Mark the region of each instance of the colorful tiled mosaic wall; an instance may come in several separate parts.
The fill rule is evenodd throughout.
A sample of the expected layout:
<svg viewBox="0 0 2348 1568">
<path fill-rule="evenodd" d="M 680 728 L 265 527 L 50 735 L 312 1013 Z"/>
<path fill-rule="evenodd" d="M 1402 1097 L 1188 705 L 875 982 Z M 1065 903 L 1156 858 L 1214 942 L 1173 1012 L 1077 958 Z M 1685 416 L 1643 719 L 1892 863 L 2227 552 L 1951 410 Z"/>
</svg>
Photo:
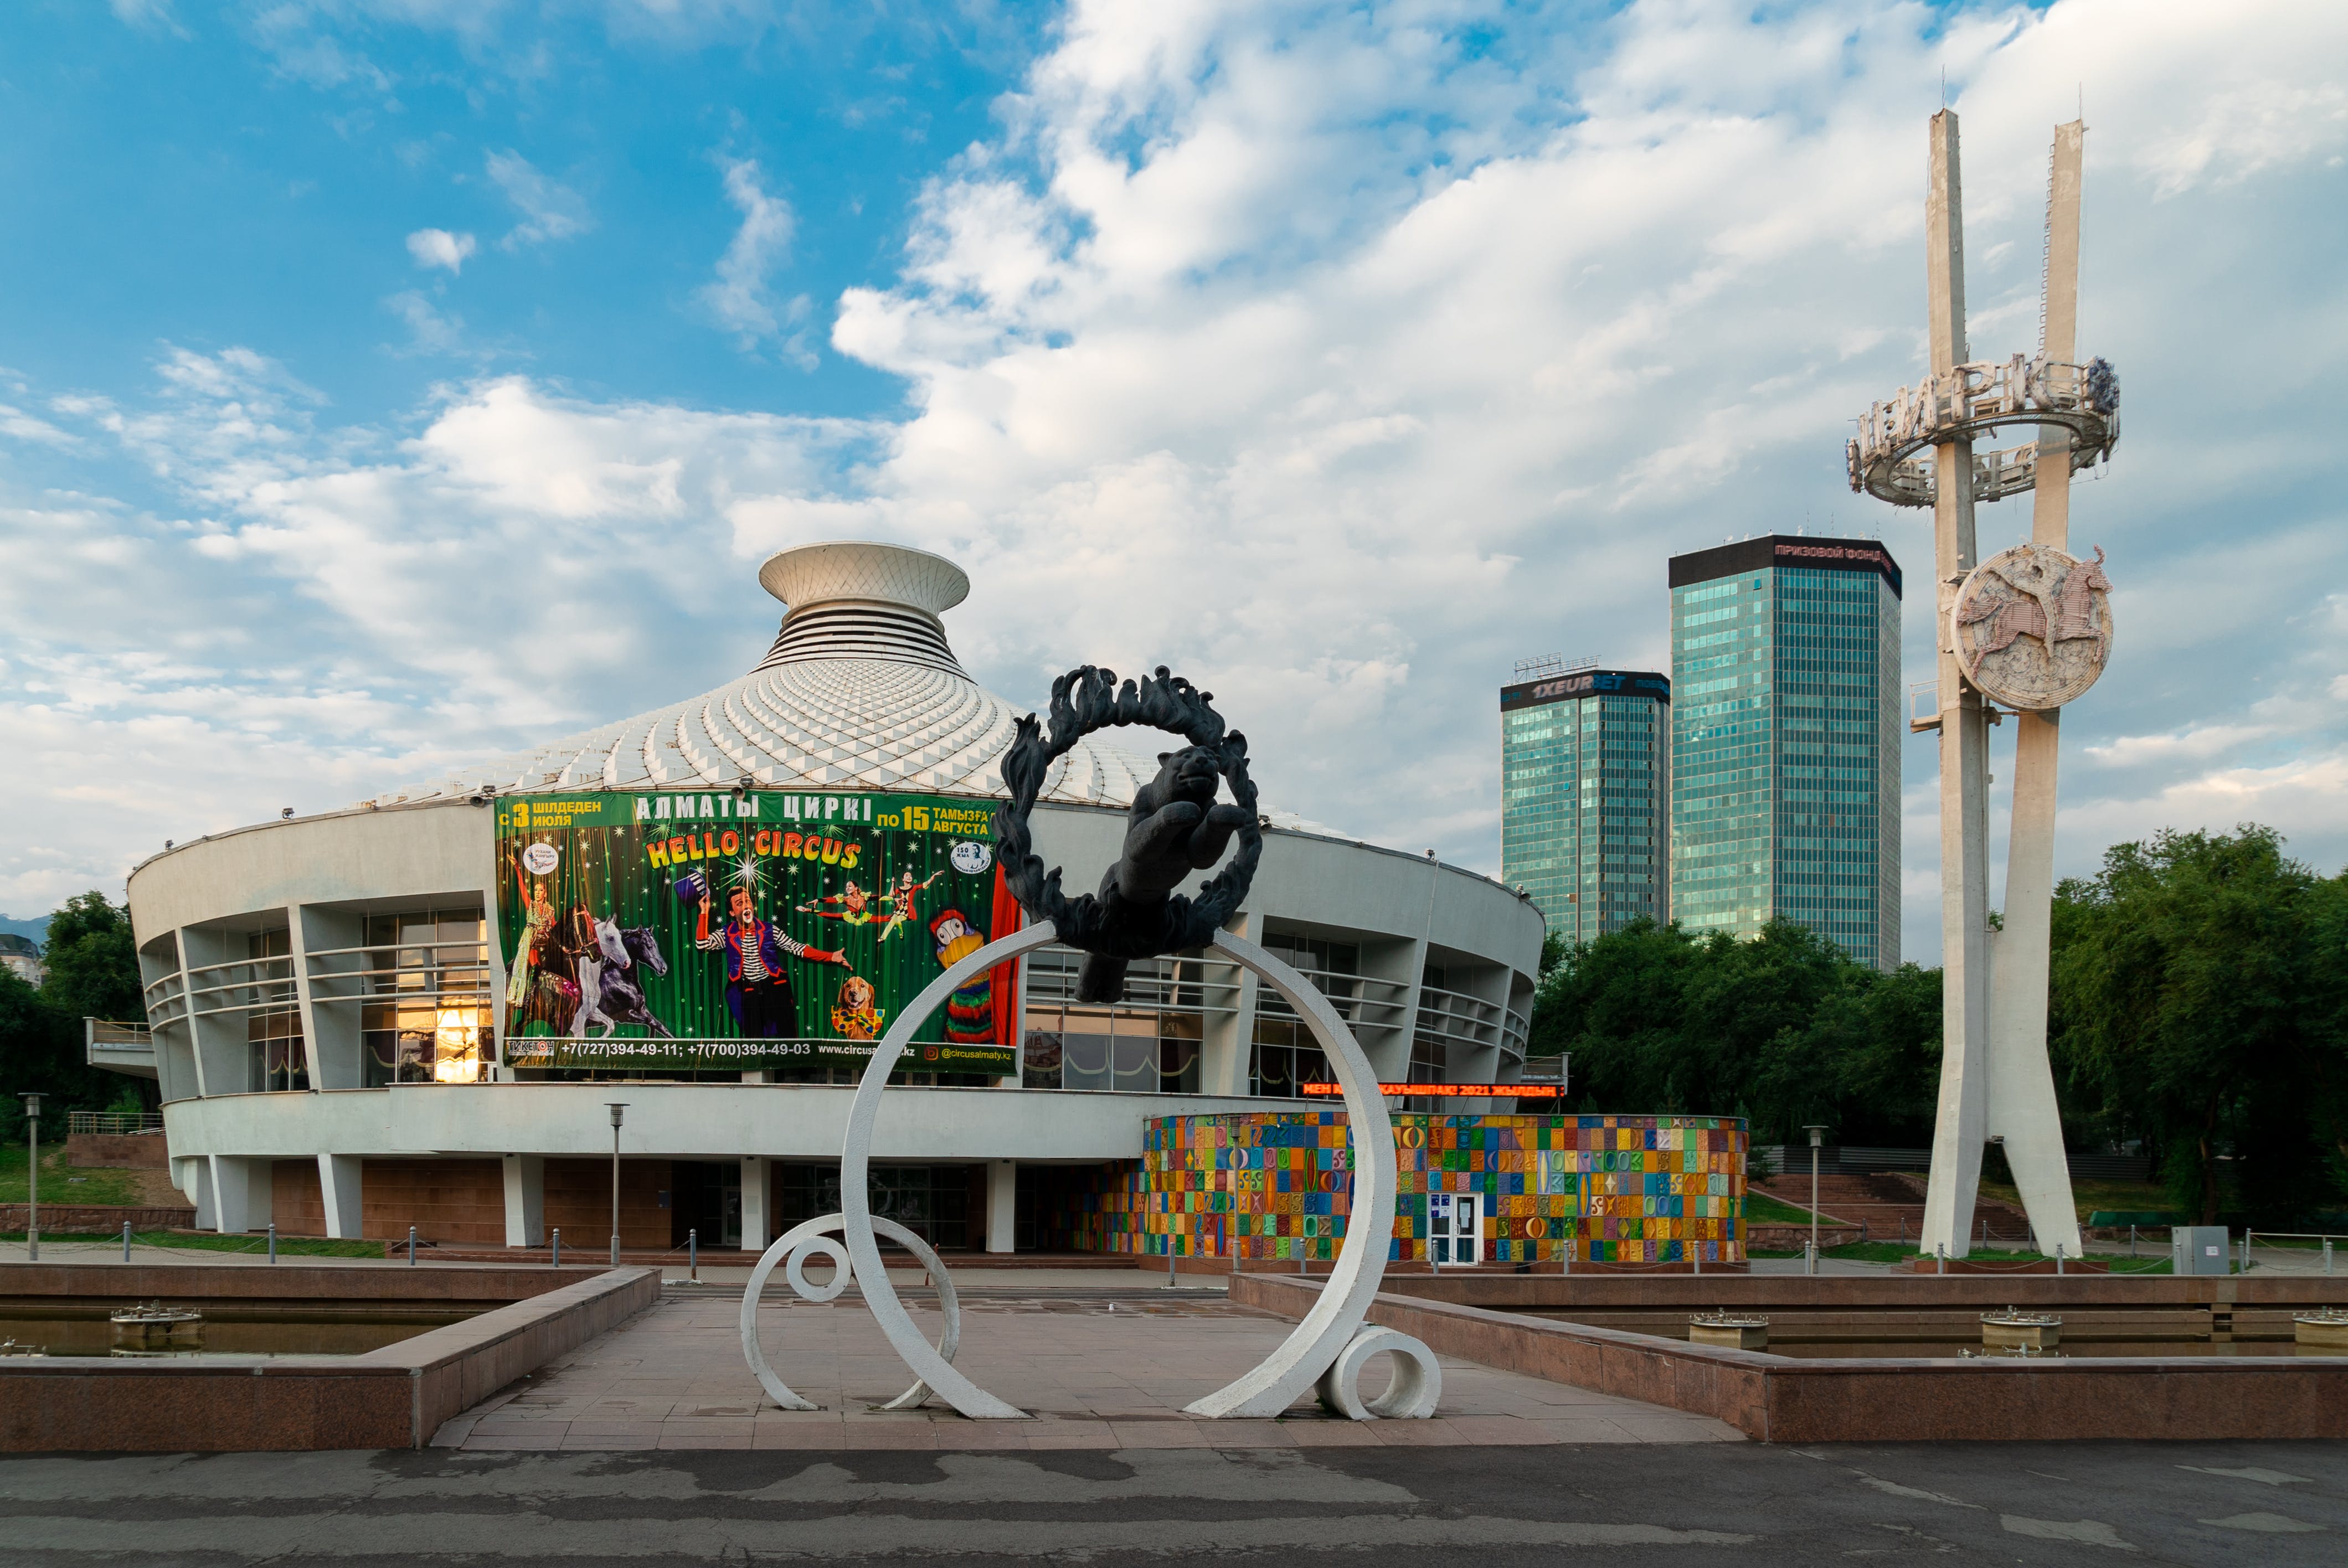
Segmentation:
<svg viewBox="0 0 2348 1568">
<path fill-rule="evenodd" d="M 1406 1114 L 1394 1117 L 1399 1182 L 1390 1259 L 1425 1259 L 1428 1192 L 1481 1194 L 1486 1257 L 1497 1261 L 1557 1260 L 1569 1246 L 1577 1260 L 1630 1263 L 1743 1258 L 1747 1132 L 1738 1118 Z M 1068 1232 L 1101 1250 L 1189 1256 L 1332 1259 L 1349 1215 L 1352 1159 L 1343 1112 L 1177 1117 L 1151 1121 L 1138 1168 L 1108 1168 L 1091 1193 L 1068 1192 Z"/>
</svg>

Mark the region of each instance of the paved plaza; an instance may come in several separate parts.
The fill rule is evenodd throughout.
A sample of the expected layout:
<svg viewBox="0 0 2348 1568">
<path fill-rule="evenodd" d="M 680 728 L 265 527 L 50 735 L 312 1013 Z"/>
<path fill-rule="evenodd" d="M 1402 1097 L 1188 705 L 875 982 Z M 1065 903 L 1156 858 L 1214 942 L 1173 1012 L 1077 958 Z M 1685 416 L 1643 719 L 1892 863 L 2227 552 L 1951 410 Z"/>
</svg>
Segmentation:
<svg viewBox="0 0 2348 1568">
<path fill-rule="evenodd" d="M 912 1381 L 859 1296 L 810 1304 L 770 1288 L 762 1307 L 762 1348 L 778 1377 L 822 1409 L 798 1413 L 774 1408 L 747 1370 L 739 1345 L 737 1294 L 672 1287 L 656 1307 L 445 1427 L 435 1441 L 469 1450 L 896 1449 L 962 1450 L 1221 1448 L 1744 1442 L 1743 1435 L 1718 1420 L 1446 1358 L 1441 1415 L 1433 1420 L 1357 1423 L 1325 1417 L 1309 1401 L 1281 1419 L 1207 1421 L 1182 1415 L 1182 1407 L 1248 1370 L 1286 1337 L 1289 1322 L 1226 1302 L 1218 1289 L 1057 1289 L 1026 1286 L 963 1291 L 961 1369 L 1034 1418 L 1019 1422 L 968 1421 L 935 1399 L 919 1411 L 876 1411 Z M 908 1294 L 915 1319 L 934 1340 L 942 1322 L 932 1297 Z M 1385 1374 L 1374 1366 L 1365 1383 L 1375 1393 Z"/>
<path fill-rule="evenodd" d="M 414 1452 L 0 1459 L 0 1557 L 10 1568 L 459 1567 L 490 1562 L 638 1568 L 824 1561 L 983 1563 L 1406 1563 L 1416 1568 L 1493 1568 L 1584 1563 L 1754 1564 L 1998 1563 L 2063 1568 L 2097 1562 L 2333 1568 L 2348 1529 L 2348 1455 L 2338 1443 L 2072 1443 L 1806 1448 L 1765 1445 L 1068 1450 L 1051 1452 Z"/>
</svg>

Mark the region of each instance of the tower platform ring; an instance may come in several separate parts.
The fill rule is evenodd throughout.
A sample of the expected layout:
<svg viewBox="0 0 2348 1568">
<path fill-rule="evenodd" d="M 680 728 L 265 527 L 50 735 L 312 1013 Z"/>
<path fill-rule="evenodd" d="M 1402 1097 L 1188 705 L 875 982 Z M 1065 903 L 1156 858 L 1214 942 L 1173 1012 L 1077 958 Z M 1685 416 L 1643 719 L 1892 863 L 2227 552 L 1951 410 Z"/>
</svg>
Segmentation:
<svg viewBox="0 0 2348 1568">
<path fill-rule="evenodd" d="M 1966 363 L 1873 405 L 1859 421 L 1859 434 L 1847 444 L 1847 466 L 1851 488 L 1895 505 L 1926 507 L 1935 502 L 1935 464 L 1917 454 L 1950 441 L 1975 439 L 2013 425 L 2055 426 L 2068 431 L 2073 472 L 2106 458 L 2119 436 L 2117 376 L 2101 358 L 2081 365 L 2014 355 L 2007 361 Z M 1972 483 L 1975 502 L 1993 501 L 2034 488 L 2039 442 L 1974 454 Z"/>
</svg>

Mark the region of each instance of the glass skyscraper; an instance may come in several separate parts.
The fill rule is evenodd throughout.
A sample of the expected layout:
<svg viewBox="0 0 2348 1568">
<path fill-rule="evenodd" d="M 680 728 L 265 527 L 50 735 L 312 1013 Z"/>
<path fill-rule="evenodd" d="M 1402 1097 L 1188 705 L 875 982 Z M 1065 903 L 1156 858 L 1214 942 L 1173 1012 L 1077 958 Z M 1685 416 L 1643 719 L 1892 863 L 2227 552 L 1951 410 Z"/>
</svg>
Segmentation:
<svg viewBox="0 0 2348 1568">
<path fill-rule="evenodd" d="M 1672 914 L 1690 931 L 1754 934 L 1771 917 L 1789 918 L 1825 935 L 1860 962 L 1888 969 L 1900 962 L 1900 743 L 1906 734 L 1900 698 L 1901 572 L 1880 541 L 1767 535 L 1671 559 L 1673 711 L 1670 895 Z"/>
<path fill-rule="evenodd" d="M 1552 931 L 1569 942 L 1591 940 L 1641 916 L 1666 919 L 1671 682 L 1659 673 L 1519 665 L 1519 673 L 1539 676 L 1504 687 L 1500 694 L 1503 736 L 1502 880 L 1525 888 Z"/>
</svg>

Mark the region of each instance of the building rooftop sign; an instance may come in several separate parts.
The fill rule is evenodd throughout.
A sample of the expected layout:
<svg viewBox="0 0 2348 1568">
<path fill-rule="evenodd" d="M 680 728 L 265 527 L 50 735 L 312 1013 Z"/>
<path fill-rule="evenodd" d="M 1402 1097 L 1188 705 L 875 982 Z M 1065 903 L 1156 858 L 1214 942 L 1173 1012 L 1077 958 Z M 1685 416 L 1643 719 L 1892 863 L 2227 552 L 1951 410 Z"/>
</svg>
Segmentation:
<svg viewBox="0 0 2348 1568">
<path fill-rule="evenodd" d="M 1902 574 L 1896 561 L 1880 540 L 1768 534 L 1673 557 L 1669 561 L 1669 587 L 1675 589 L 1775 567 L 1879 573 L 1898 597 L 1902 590 Z"/>
<path fill-rule="evenodd" d="M 1670 702 L 1670 680 L 1661 672 L 1612 671 L 1591 669 L 1553 678 L 1504 686 L 1500 693 L 1500 707 L 1506 711 L 1584 697 L 1607 694 L 1646 697 L 1661 702 Z"/>
</svg>

